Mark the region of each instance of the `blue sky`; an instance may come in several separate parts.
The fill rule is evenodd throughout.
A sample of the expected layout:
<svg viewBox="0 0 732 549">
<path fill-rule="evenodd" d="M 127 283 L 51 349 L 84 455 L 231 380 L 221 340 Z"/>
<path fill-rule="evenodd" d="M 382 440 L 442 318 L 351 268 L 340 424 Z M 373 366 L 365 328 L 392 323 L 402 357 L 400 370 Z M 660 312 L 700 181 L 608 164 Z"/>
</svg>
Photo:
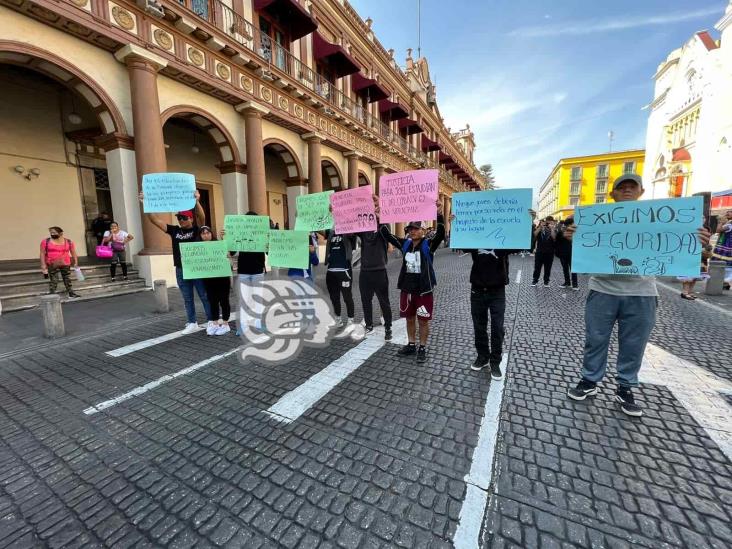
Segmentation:
<svg viewBox="0 0 732 549">
<path fill-rule="evenodd" d="M 716 40 L 714 25 L 725 12 L 726 0 L 452 0 L 422 0 L 422 54 L 428 58 L 433 81 L 437 84 L 438 104 L 446 123 L 454 131 L 469 123 L 476 135 L 476 164 L 492 163 L 497 184 L 503 187 L 539 187 L 560 158 L 608 151 L 608 130 L 615 131 L 614 150 L 644 148 L 647 112 L 640 109 L 653 100 L 653 73 L 669 53 L 689 40 L 696 31 L 708 29 Z M 386 49 L 394 48 L 397 61 L 403 66 L 407 48 L 417 46 L 416 0 L 349 0 L 363 18 L 372 17 L 375 33 Z"/>
</svg>

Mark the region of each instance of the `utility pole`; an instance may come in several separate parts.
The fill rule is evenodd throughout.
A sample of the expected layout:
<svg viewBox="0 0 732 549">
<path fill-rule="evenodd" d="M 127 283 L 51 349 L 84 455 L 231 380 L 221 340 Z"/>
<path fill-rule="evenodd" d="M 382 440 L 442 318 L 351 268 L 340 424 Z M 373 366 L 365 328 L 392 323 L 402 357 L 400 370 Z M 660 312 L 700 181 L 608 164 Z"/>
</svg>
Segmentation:
<svg viewBox="0 0 732 549">
<path fill-rule="evenodd" d="M 417 59 L 421 58 L 421 0 L 417 0 L 418 6 L 417 13 L 418 11 L 418 45 L 417 52 L 418 52 Z"/>
<path fill-rule="evenodd" d="M 613 131 L 611 129 L 608 133 L 609 145 L 609 152 L 612 152 L 613 147 L 613 143 L 615 136 Z"/>
</svg>

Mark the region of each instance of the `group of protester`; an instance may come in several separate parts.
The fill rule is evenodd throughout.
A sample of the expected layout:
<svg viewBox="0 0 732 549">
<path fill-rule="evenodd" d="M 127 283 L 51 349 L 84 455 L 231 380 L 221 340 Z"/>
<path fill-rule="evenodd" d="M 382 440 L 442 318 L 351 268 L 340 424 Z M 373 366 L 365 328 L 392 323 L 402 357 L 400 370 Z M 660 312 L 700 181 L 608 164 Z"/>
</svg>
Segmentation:
<svg viewBox="0 0 732 549">
<path fill-rule="evenodd" d="M 361 245 L 361 271 L 359 283 L 366 334 L 374 330 L 372 299 L 377 296 L 383 319 L 385 340 L 392 340 L 392 317 L 387 269 L 389 244 L 402 252 L 402 262 L 397 284 L 400 294 L 400 316 L 406 318 L 408 342 L 397 351 L 400 356 L 415 356 L 418 363 L 426 362 L 430 321 L 433 317 L 436 277 L 433 265 L 435 253 L 445 237 L 445 226 L 439 202 L 437 224 L 428 238 L 429 227 L 422 221 L 408 222 L 404 239 L 392 234 L 388 225 L 379 223 L 375 231 L 343 235 L 331 230 L 321 233 L 325 240 L 326 285 L 340 328 L 354 324 L 353 277 L 353 253 L 358 238 Z M 617 399 L 623 412 L 632 416 L 642 416 L 642 407 L 635 401 L 632 390 L 636 386 L 645 348 L 655 323 L 658 294 L 654 277 L 630 275 L 594 275 L 589 278 L 589 293 L 585 307 L 585 341 L 583 363 L 578 383 L 567 391 L 570 399 L 583 400 L 598 393 L 598 385 L 605 376 L 612 328 L 618 323 Z M 504 322 L 506 303 L 505 288 L 509 281 L 509 256 L 521 250 L 469 249 L 473 262 L 470 274 L 470 299 L 476 357 L 470 369 L 477 370 L 490 366 L 491 378 L 502 379 L 501 363 L 505 333 Z M 180 243 L 213 240 L 217 237 L 206 223 L 197 190 L 195 210 L 177 212 L 178 225 L 170 225 L 156 214 L 147 214 L 149 220 L 171 238 L 177 282 L 184 299 L 187 318 L 184 334 L 197 331 L 194 291 L 202 302 L 208 322 L 208 335 L 224 335 L 230 331 L 230 277 L 193 280 L 183 278 Z M 571 217 L 558 224 L 549 216 L 538 223 L 533 232 L 535 263 L 532 285 L 537 286 L 543 268 L 544 285 L 549 285 L 554 255 L 560 259 L 564 274 L 564 287 L 578 288 L 576 274 L 571 274 L 571 246 L 576 227 Z M 75 248 L 58 227 L 51 227 L 49 238 L 42 243 L 41 263 L 43 272 L 54 273 L 50 289 L 55 290 L 55 275 L 60 271 L 66 284 L 71 260 L 78 265 Z M 265 252 L 238 252 L 236 271 L 240 281 L 255 285 L 264 278 L 266 270 Z M 732 274 L 732 209 L 718 228 L 719 238 L 711 256 L 727 262 L 727 282 Z M 641 177 L 629 173 L 614 180 L 611 196 L 617 202 L 638 200 L 644 192 Z M 313 280 L 312 266 L 318 264 L 318 236 L 313 232 L 309 242 L 310 262 L 307 269 L 289 269 L 288 275 Z M 132 238 L 112 222 L 102 236 L 102 242 L 125 243 Z M 711 233 L 707 227 L 698 229 L 698 237 L 703 247 L 709 246 Z M 119 250 L 116 257 L 124 266 L 124 252 Z M 343 321 L 341 299 L 345 306 L 347 319 Z M 378 220 L 378 198 L 374 197 Z"/>
</svg>

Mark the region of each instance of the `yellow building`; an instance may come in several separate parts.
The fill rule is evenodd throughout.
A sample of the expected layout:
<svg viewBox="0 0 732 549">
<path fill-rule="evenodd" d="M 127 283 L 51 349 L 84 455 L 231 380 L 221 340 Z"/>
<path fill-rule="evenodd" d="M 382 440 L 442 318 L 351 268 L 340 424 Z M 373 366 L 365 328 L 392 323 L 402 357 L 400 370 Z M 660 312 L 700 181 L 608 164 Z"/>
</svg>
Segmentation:
<svg viewBox="0 0 732 549">
<path fill-rule="evenodd" d="M 642 174 L 645 150 L 639 149 L 560 159 L 540 189 L 538 207 L 538 214 L 540 218 L 550 215 L 557 219 L 565 219 L 573 213 L 575 207 L 613 201 L 610 195 L 612 183 L 618 176 L 628 173 Z"/>
</svg>

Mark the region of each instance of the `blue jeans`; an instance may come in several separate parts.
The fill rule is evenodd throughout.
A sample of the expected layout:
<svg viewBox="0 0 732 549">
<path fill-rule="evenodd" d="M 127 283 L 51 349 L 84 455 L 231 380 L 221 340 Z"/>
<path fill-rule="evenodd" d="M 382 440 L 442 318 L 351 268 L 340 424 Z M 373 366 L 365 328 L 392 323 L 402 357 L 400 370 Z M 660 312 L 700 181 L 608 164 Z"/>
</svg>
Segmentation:
<svg viewBox="0 0 732 549">
<path fill-rule="evenodd" d="M 203 305 L 207 320 L 211 321 L 213 320 L 210 306 L 202 279 L 187 280 L 183 279 L 182 269 L 176 266 L 176 277 L 177 283 L 183 297 L 186 313 L 188 323 L 196 323 L 196 314 L 194 298 L 194 288 Z"/>
<path fill-rule="evenodd" d="M 619 386 L 629 387 L 638 386 L 638 373 L 641 367 L 644 351 L 655 323 L 656 316 L 657 300 L 656 296 L 620 296 L 591 291 L 587 299 L 585 311 L 585 344 L 582 377 L 596 383 L 602 380 L 606 371 L 609 345 L 614 324 L 618 322 L 618 338 L 619 350 L 617 360 L 617 380 Z"/>
<path fill-rule="evenodd" d="M 258 329 L 262 329 L 262 318 L 264 313 L 262 301 L 262 282 L 264 279 L 264 273 L 259 274 L 238 274 L 238 280 L 237 295 L 239 299 L 238 332 L 244 332 L 250 324 Z"/>
</svg>

